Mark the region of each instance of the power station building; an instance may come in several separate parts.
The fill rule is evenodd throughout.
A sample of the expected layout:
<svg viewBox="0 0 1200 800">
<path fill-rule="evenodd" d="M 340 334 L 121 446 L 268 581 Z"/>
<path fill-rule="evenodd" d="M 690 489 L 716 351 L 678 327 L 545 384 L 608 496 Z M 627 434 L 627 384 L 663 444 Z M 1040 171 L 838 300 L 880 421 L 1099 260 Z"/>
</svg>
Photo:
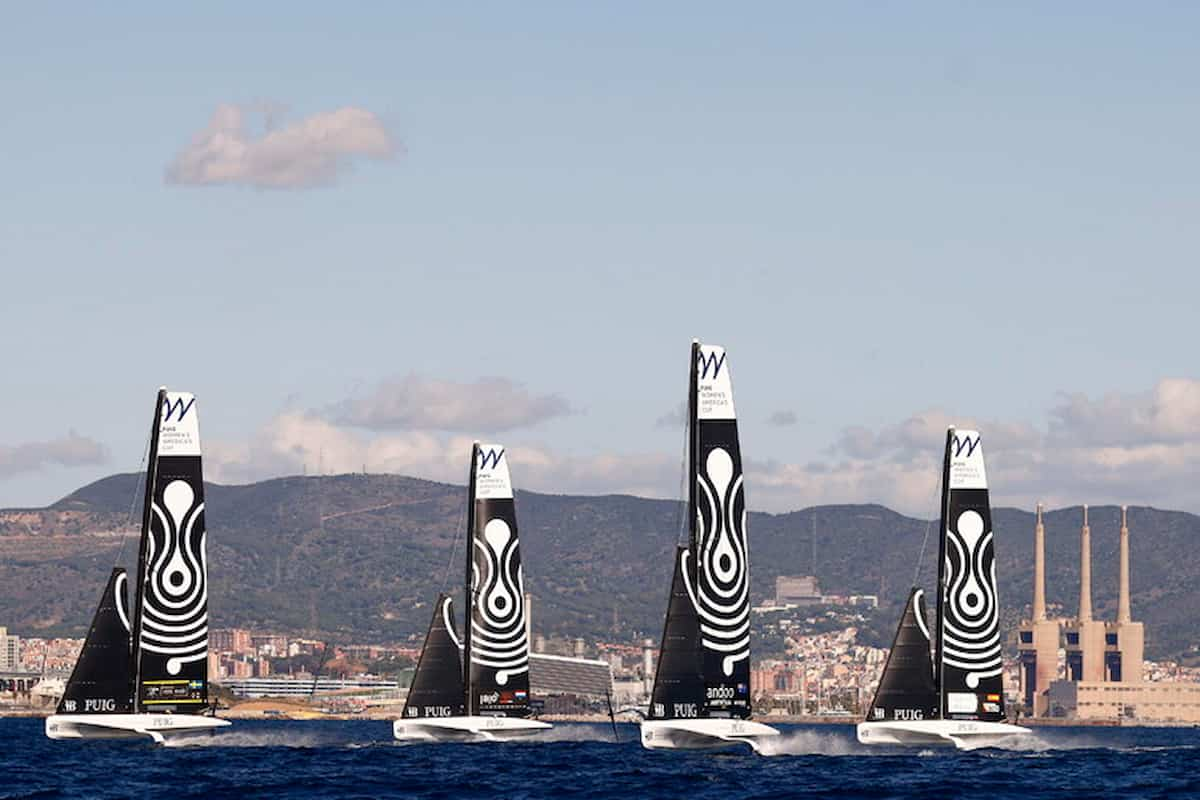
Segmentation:
<svg viewBox="0 0 1200 800">
<path fill-rule="evenodd" d="M 1080 578 L 1079 613 L 1075 619 L 1051 619 L 1047 617 L 1045 597 L 1045 534 L 1042 505 L 1038 504 L 1034 541 L 1035 569 L 1031 618 L 1019 628 L 1020 694 L 1025 715 L 1067 717 L 1083 720 L 1104 721 L 1140 720 L 1200 722 L 1200 684 L 1143 683 L 1144 625 L 1132 619 L 1130 599 L 1130 556 L 1127 506 L 1121 506 L 1119 556 L 1119 597 L 1116 621 L 1096 620 L 1093 615 L 1091 589 L 1091 531 L 1088 519 L 1088 507 L 1084 505 L 1080 539 Z M 1060 673 L 1059 650 L 1065 651 L 1065 665 Z"/>
</svg>

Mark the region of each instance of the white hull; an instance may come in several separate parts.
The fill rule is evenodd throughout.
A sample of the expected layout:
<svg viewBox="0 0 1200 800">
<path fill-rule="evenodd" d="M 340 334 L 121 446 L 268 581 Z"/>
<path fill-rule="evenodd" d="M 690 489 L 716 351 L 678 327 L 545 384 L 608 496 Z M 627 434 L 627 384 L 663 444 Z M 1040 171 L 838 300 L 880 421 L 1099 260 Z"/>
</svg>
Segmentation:
<svg viewBox="0 0 1200 800">
<path fill-rule="evenodd" d="M 149 737 L 156 742 L 162 743 L 166 738 L 212 731 L 230 725 L 229 721 L 215 717 L 186 714 L 139 713 L 135 714 L 54 714 L 45 719 L 45 734 L 52 739 L 109 739 Z"/>
<path fill-rule="evenodd" d="M 712 750 L 749 748 L 755 752 L 761 752 L 764 744 L 778 734 L 777 730 L 761 723 L 746 720 L 715 718 L 698 719 L 644 720 L 640 724 L 642 746 L 649 749 L 689 749 Z"/>
<path fill-rule="evenodd" d="M 529 736 L 550 729 L 550 724 L 531 719 L 476 715 L 435 718 L 412 718 L 395 720 L 393 724 L 393 734 L 396 740 L 411 742 L 465 742 L 502 741 Z"/>
<path fill-rule="evenodd" d="M 926 746 L 931 745 L 946 745 L 965 750 L 998 746 L 1016 735 L 1031 733 L 1030 729 L 1008 723 L 946 720 L 917 720 L 913 721 L 887 721 L 858 723 L 857 738 L 860 743 L 872 745 Z"/>
</svg>

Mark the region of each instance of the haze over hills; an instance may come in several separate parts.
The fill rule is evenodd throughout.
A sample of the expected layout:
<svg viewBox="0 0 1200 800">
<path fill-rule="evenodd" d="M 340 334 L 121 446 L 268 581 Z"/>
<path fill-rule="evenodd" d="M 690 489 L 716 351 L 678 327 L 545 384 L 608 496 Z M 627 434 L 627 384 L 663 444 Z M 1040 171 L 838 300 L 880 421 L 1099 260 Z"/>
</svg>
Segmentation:
<svg viewBox="0 0 1200 800">
<path fill-rule="evenodd" d="M 464 487 L 398 476 L 352 474 L 322 477 L 288 477 L 242 486 L 207 485 L 212 624 L 315 633 L 349 641 L 393 640 L 425 631 L 432 601 L 440 590 L 459 591 L 463 573 Z M 534 594 L 534 629 L 546 634 L 621 640 L 660 634 L 681 515 L 679 502 L 623 496 L 568 496 L 518 492 L 517 502 L 527 589 Z M 140 508 L 137 474 L 120 474 L 94 482 L 47 508 L 0 510 L 0 622 L 22 635 L 82 635 L 112 563 L 134 564 Z M 775 576 L 813 573 L 813 532 L 817 539 L 815 571 L 826 594 L 879 594 L 883 613 L 893 620 L 911 584 L 928 523 L 876 505 L 836 505 L 779 514 L 750 513 L 752 602 L 772 596 Z M 1134 616 L 1148 623 L 1148 652 L 1152 657 L 1181 653 L 1200 638 L 1200 622 L 1191 611 L 1200 605 L 1200 570 L 1192 556 L 1200 534 L 1200 516 L 1135 506 L 1131 511 Z M 1032 574 L 1033 513 L 1008 508 L 994 510 L 1000 588 L 1007 632 L 1028 611 Z M 1046 514 L 1048 601 L 1070 614 L 1078 608 L 1079 507 Z M 1113 618 L 1116 610 L 1118 515 L 1116 507 L 1091 507 L 1094 603 L 1098 617 Z M 919 578 L 925 587 L 932 585 L 937 553 L 936 531 L 931 531 Z"/>
</svg>

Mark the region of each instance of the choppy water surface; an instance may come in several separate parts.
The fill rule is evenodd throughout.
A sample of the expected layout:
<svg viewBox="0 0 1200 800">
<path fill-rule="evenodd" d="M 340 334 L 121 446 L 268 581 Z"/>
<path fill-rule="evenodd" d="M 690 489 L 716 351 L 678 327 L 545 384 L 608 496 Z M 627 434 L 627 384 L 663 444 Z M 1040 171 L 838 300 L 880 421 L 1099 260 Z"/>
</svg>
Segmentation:
<svg viewBox="0 0 1200 800">
<path fill-rule="evenodd" d="M 5 751 L 0 758 L 0 798 L 222 798 L 374 798 L 378 797 L 465 798 L 800 798 L 901 797 L 968 798 L 1200 797 L 1200 731 L 1189 729 L 1048 728 L 1005 749 L 962 753 L 949 750 L 881 750 L 858 745 L 851 726 L 787 726 L 772 757 L 643 751 L 632 726 L 619 725 L 619 745 L 610 726 L 562 725 L 539 739 L 520 743 L 464 745 L 399 745 L 392 742 L 388 721 L 235 722 L 235 727 L 205 738 L 163 746 L 137 742 L 54 742 L 43 737 L 41 719 L 0 719 Z"/>
</svg>

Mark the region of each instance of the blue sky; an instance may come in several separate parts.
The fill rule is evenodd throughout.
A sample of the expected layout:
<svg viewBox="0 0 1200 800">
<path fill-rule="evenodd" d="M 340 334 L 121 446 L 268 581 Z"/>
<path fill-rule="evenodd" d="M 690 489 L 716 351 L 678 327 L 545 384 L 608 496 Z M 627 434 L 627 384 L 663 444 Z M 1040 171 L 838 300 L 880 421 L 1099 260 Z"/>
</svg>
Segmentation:
<svg viewBox="0 0 1200 800">
<path fill-rule="evenodd" d="M 8 189 L 0 195 L 4 413 L 0 418 L 0 505 L 40 505 L 104 474 L 138 468 L 154 388 L 163 383 L 199 394 L 211 478 L 233 482 L 304 469 L 371 469 L 461 481 L 462 443 L 477 435 L 508 441 L 516 483 L 547 491 L 677 493 L 680 431 L 661 422 L 681 401 L 688 343 L 694 335 L 729 347 L 753 506 L 778 510 L 832 501 L 877 501 L 925 514 L 945 422 L 977 423 L 984 432 L 997 502 L 1132 502 L 1200 510 L 1191 488 L 1200 462 L 1200 373 L 1196 366 L 1198 134 L 1196 8 L 1185 4 L 1027 4 L 994 8 L 952 4 L 605 4 L 548 3 L 486 8 L 383 4 L 331 11 L 317 4 L 208 4 L 198 11 L 132 4 L 106 9 L 53 4 L 8 10 L 0 38 L 0 170 Z M 260 158 L 224 183 L 172 171 L 231 108 Z M 450 422 L 413 412 L 434 402 L 465 405 Z M 311 134 L 349 109 L 340 144 Z M 488 393 L 530 413 L 498 421 Z M 304 172 L 328 147 L 343 148 L 322 174 Z M 263 160 L 286 176 L 264 189 Z M 356 401 L 369 410 L 352 419 L 334 411 Z"/>
</svg>

